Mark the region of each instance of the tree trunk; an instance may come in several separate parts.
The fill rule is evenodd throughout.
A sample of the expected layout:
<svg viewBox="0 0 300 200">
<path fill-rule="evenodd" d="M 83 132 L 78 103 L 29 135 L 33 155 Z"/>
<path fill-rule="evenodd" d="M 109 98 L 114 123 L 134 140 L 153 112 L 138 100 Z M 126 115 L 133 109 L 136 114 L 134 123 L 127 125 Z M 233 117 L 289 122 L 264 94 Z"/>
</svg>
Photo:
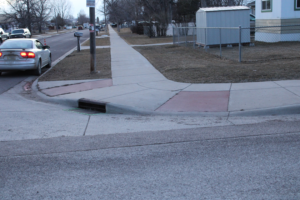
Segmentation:
<svg viewBox="0 0 300 200">
<path fill-rule="evenodd" d="M 42 27 L 41 23 L 38 23 L 39 34 L 40 33 L 42 33 Z"/>
</svg>

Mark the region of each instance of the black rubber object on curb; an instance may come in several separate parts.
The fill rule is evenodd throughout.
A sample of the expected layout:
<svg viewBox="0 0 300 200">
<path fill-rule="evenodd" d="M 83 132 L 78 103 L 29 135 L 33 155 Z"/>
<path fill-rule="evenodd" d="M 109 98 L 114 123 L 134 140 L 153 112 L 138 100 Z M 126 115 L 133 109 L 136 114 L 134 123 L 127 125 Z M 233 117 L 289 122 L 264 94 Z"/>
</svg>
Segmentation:
<svg viewBox="0 0 300 200">
<path fill-rule="evenodd" d="M 88 99 L 82 98 L 78 100 L 78 107 L 83 109 L 87 109 L 94 110 L 104 113 L 106 113 L 106 102 L 96 101 Z"/>
</svg>

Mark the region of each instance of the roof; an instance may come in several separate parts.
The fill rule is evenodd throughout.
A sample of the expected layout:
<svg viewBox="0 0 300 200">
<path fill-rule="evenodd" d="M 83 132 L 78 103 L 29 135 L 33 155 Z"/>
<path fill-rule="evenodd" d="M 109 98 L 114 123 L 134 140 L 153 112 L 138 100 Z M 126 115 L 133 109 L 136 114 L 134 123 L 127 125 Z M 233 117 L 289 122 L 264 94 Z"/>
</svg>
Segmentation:
<svg viewBox="0 0 300 200">
<path fill-rule="evenodd" d="M 249 10 L 250 8 L 246 6 L 229 6 L 227 7 L 214 7 L 200 8 L 197 12 L 201 11 L 208 12 L 224 11 L 242 10 Z"/>
<path fill-rule="evenodd" d="M 253 1 L 247 4 L 248 7 L 253 6 L 255 6 L 255 1 Z"/>
<path fill-rule="evenodd" d="M 13 22 L 13 19 L 7 19 L 6 21 L 6 15 L 4 14 L 0 14 L 0 23 L 8 23 Z"/>
</svg>

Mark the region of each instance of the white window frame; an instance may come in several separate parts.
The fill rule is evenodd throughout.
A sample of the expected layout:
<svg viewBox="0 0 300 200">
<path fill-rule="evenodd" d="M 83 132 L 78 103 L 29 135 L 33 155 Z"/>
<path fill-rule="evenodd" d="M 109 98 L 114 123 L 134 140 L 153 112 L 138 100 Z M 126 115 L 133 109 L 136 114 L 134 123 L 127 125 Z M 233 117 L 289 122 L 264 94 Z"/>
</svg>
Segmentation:
<svg viewBox="0 0 300 200">
<path fill-rule="evenodd" d="M 261 7 L 262 5 L 261 10 L 263 12 L 272 12 L 272 0 L 267 0 L 261 0 Z M 269 1 L 270 3 L 270 8 L 264 9 L 263 10 L 263 5 L 265 2 L 267 7 L 267 2 Z"/>
<path fill-rule="evenodd" d="M 295 0 L 295 10 L 300 10 L 300 0 Z M 299 1 L 299 6 L 298 4 Z"/>
</svg>

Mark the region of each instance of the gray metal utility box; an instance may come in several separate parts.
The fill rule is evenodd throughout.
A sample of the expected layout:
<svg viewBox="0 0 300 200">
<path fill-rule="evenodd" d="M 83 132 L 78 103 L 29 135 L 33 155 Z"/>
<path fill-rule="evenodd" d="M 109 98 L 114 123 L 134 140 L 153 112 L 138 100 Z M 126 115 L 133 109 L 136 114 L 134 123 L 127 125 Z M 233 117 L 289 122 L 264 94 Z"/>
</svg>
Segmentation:
<svg viewBox="0 0 300 200">
<path fill-rule="evenodd" d="M 223 7 L 201 8 L 196 12 L 197 41 L 197 43 L 203 46 L 216 45 L 220 45 L 220 38 L 221 40 L 221 44 L 239 44 L 239 31 L 238 27 L 240 26 L 243 28 L 249 28 L 249 29 L 242 29 L 242 35 L 241 39 L 242 43 L 250 43 L 250 11 L 249 7 L 243 6 L 234 6 L 230 7 Z M 237 29 L 228 29 L 235 27 Z M 224 27 L 228 27 L 227 29 Z"/>
</svg>

